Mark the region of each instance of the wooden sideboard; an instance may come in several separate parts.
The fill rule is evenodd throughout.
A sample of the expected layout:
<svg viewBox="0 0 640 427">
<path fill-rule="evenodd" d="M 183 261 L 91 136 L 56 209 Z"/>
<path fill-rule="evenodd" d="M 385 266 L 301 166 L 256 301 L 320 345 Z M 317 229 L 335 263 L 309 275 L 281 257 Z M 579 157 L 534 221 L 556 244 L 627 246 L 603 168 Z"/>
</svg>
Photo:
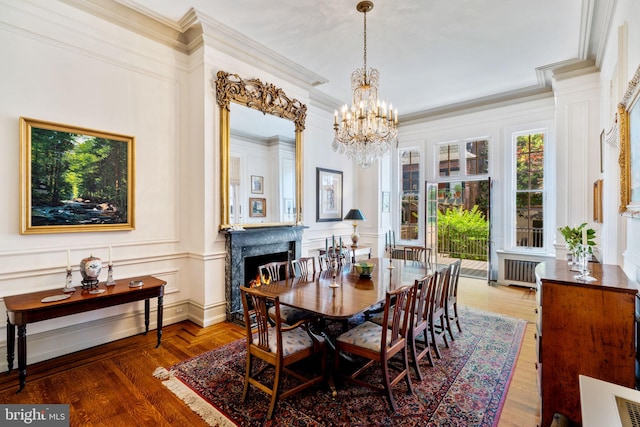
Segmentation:
<svg viewBox="0 0 640 427">
<path fill-rule="evenodd" d="M 636 387 L 636 314 L 638 303 L 638 285 L 627 277 L 619 266 L 590 263 L 591 275 L 598 280 L 591 282 L 582 282 L 573 277 L 579 273 L 569 270 L 567 261 L 545 261 L 536 266 L 537 331 L 536 329 L 538 383 L 541 395 L 542 413 L 541 427 L 551 425 L 555 412 L 564 415 L 577 425 L 581 425 L 579 374 L 585 375 L 631 388 Z"/>
</svg>

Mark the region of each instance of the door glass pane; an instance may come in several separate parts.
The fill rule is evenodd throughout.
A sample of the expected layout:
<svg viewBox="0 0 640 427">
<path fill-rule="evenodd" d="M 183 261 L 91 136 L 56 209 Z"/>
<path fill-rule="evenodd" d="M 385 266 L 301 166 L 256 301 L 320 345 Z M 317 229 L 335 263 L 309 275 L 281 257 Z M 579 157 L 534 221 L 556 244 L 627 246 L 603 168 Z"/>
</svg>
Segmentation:
<svg viewBox="0 0 640 427">
<path fill-rule="evenodd" d="M 401 240 L 419 240 L 419 206 L 420 184 L 421 180 L 420 175 L 420 152 L 416 150 L 406 150 L 400 152 L 401 160 L 401 186 L 402 190 L 400 204 L 400 236 Z"/>
</svg>

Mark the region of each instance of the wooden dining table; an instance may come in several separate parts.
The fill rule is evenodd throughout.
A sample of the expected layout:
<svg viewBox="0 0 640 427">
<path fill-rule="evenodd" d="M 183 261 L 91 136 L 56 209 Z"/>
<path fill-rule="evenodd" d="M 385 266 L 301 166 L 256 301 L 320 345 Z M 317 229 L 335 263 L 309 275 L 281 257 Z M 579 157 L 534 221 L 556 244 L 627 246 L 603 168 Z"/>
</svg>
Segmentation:
<svg viewBox="0 0 640 427">
<path fill-rule="evenodd" d="M 274 282 L 261 286 L 262 292 L 274 296 L 279 296 L 279 303 L 312 312 L 323 318 L 331 320 L 344 320 L 375 307 L 384 301 L 387 291 L 413 284 L 415 280 L 431 273 L 424 264 L 419 262 L 385 258 L 373 258 L 366 261 L 376 265 L 370 278 L 360 277 L 353 264 L 343 266 L 336 271 L 335 281 L 336 287 L 331 287 L 334 283 L 333 272 L 329 270 L 325 270 L 313 276 L 293 278 Z"/>
</svg>

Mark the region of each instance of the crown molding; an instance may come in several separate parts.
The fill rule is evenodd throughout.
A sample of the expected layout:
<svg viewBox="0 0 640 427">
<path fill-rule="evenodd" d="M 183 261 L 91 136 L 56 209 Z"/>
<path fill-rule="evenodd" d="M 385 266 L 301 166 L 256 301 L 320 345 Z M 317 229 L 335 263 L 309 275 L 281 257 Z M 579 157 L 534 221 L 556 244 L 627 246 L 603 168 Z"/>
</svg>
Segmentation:
<svg viewBox="0 0 640 427">
<path fill-rule="evenodd" d="M 547 86 L 534 86 L 530 87 L 466 101 L 404 115 L 399 120 L 399 125 L 405 125 L 450 117 L 495 108 L 501 107 L 553 97 L 553 93 L 551 87 Z"/>
<path fill-rule="evenodd" d="M 305 87 L 313 87 L 326 83 L 327 79 L 305 68 L 261 44 L 226 26 L 222 23 L 193 8 L 192 8 L 177 22 L 162 17 L 148 10 L 123 0 L 60 0 L 60 1 L 94 16 L 148 38 L 185 54 L 190 54 L 203 46 L 210 46 L 244 62 L 250 62 L 267 71 L 277 75 L 285 74 L 293 81 Z"/>
</svg>

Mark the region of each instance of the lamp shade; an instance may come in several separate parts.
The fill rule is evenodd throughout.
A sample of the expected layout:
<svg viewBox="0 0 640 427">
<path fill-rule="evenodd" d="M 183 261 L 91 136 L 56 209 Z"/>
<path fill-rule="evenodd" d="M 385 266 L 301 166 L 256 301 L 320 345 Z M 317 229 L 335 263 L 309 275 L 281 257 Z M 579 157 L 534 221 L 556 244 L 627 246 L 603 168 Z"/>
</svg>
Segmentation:
<svg viewBox="0 0 640 427">
<path fill-rule="evenodd" d="M 346 216 L 343 218 L 346 220 L 366 220 L 365 216 L 363 214 L 360 209 L 350 209 Z"/>
</svg>

